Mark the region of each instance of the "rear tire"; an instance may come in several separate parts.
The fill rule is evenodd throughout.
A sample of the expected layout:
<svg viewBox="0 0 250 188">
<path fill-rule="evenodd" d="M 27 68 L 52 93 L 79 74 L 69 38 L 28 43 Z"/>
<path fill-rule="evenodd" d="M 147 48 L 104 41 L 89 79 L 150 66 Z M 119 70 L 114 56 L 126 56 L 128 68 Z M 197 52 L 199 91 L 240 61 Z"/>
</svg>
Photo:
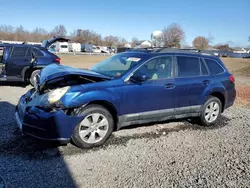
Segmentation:
<svg viewBox="0 0 250 188">
<path fill-rule="evenodd" d="M 31 74 L 29 80 L 30 83 L 33 87 L 34 85 L 35 80 L 34 80 L 36 75 L 40 73 L 41 70 L 34 70 Z"/>
<path fill-rule="evenodd" d="M 72 136 L 72 140 L 74 144 L 83 149 L 96 147 L 100 146 L 105 143 L 112 133 L 114 128 L 114 122 L 113 118 L 111 114 L 107 109 L 100 105 L 93 104 L 79 109 L 73 113 L 71 114 L 79 116 L 80 115 L 85 117 L 75 128 Z"/>
<path fill-rule="evenodd" d="M 205 126 L 210 126 L 216 124 L 221 115 L 222 107 L 221 101 L 216 97 L 212 96 L 210 96 L 204 105 L 200 116 L 200 120 L 202 125 Z"/>
</svg>

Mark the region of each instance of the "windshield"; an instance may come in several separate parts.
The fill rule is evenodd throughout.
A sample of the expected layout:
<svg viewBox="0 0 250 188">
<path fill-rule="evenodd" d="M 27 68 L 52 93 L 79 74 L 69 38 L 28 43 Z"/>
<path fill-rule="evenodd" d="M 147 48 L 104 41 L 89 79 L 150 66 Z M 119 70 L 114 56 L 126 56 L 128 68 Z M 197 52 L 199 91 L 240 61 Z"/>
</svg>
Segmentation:
<svg viewBox="0 0 250 188">
<path fill-rule="evenodd" d="M 143 61 L 143 58 L 135 55 L 129 54 L 119 54 L 110 57 L 90 68 L 90 70 L 103 74 L 108 76 L 115 77 L 120 77 L 137 64 Z"/>
</svg>

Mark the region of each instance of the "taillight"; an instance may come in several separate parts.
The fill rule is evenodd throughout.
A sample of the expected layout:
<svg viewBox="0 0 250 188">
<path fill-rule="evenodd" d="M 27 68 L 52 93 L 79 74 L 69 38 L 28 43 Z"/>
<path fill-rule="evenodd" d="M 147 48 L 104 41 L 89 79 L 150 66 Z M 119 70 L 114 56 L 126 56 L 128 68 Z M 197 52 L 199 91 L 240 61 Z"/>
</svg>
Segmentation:
<svg viewBox="0 0 250 188">
<path fill-rule="evenodd" d="M 235 79 L 233 75 L 230 75 L 229 80 L 233 83 L 235 83 Z"/>
<path fill-rule="evenodd" d="M 60 64 L 60 58 L 56 58 L 55 61 Z"/>
</svg>

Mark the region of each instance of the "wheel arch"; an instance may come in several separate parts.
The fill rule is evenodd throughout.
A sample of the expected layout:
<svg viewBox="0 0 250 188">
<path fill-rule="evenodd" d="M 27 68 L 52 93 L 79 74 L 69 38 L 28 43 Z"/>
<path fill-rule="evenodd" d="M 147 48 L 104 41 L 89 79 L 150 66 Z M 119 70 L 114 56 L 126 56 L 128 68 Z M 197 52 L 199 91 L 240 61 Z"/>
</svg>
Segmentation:
<svg viewBox="0 0 250 188">
<path fill-rule="evenodd" d="M 87 106 L 91 104 L 97 104 L 102 106 L 108 110 L 111 114 L 114 120 L 114 124 L 115 122 L 114 127 L 115 125 L 114 129 L 115 130 L 117 130 L 118 117 L 118 113 L 116 107 L 110 102 L 106 100 L 96 100 L 89 102 L 87 105 Z"/>
<path fill-rule="evenodd" d="M 28 80 L 31 75 L 33 71 L 37 70 L 41 70 L 45 67 L 25 67 L 22 72 L 22 77 L 23 81 L 28 81 Z"/>
<path fill-rule="evenodd" d="M 215 92 L 211 92 L 209 96 L 213 96 L 218 98 L 221 102 L 222 106 L 222 111 L 221 112 L 225 111 L 224 110 L 225 104 L 225 97 L 223 93 L 219 91 L 213 91 Z"/>
</svg>

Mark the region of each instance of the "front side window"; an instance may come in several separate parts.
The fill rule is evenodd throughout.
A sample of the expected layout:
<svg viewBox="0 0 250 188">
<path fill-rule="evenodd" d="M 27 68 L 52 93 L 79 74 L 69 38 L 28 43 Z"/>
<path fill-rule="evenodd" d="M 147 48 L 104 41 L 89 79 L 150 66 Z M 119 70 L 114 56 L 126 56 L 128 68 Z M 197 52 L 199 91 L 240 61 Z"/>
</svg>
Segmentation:
<svg viewBox="0 0 250 188">
<path fill-rule="evenodd" d="M 24 57 L 25 56 L 28 49 L 27 47 L 14 47 L 11 57 Z"/>
<path fill-rule="evenodd" d="M 201 75 L 201 71 L 200 62 L 199 58 L 193 57 L 177 56 L 177 61 L 178 73 L 178 77 L 184 77 L 199 76 Z"/>
<path fill-rule="evenodd" d="M 216 61 L 208 59 L 205 59 L 206 62 L 209 70 L 211 71 L 209 72 L 213 75 L 219 74 L 224 72 L 224 70 Z"/>
<path fill-rule="evenodd" d="M 155 58 L 146 63 L 142 66 L 136 71 L 135 71 L 134 75 L 146 74 L 149 78 L 151 80 L 166 79 L 171 77 L 172 75 L 172 57 L 170 56 L 164 56 L 166 57 L 161 57 Z"/>
<path fill-rule="evenodd" d="M 112 56 L 97 64 L 90 68 L 90 70 L 112 77 L 119 77 L 123 75 L 132 68 L 140 63 L 144 60 L 143 57 L 137 56 L 139 55 L 127 54 L 118 54 L 113 56 Z"/>
</svg>

